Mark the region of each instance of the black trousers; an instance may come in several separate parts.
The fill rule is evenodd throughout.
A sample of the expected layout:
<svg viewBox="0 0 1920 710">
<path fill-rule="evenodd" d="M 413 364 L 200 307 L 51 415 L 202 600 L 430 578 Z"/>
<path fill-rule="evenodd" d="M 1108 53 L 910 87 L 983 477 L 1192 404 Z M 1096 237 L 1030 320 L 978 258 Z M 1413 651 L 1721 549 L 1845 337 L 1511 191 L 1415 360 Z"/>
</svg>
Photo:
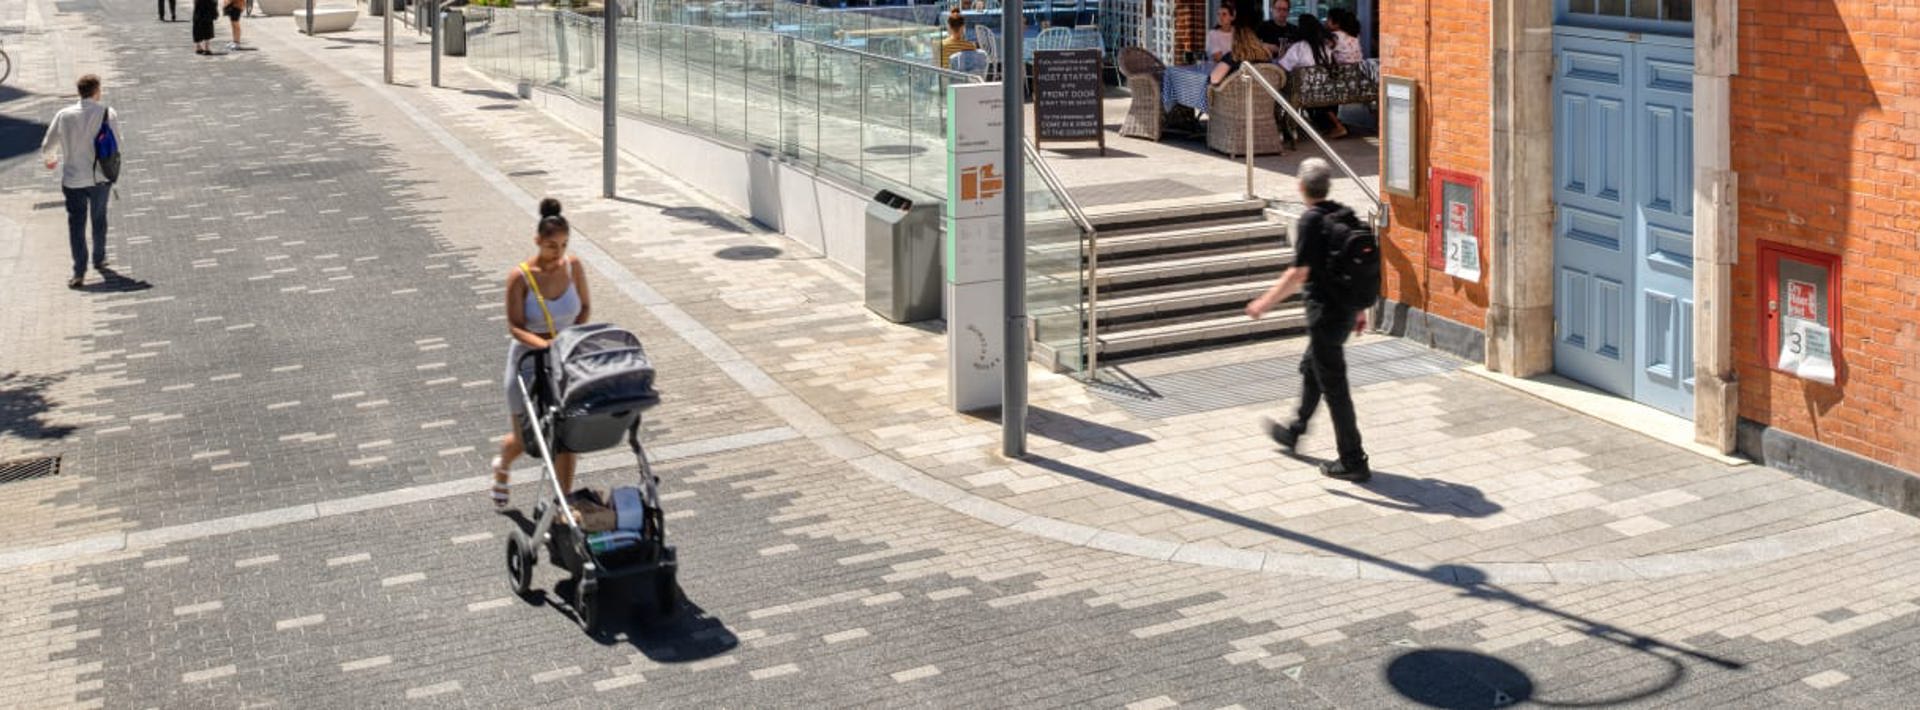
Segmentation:
<svg viewBox="0 0 1920 710">
<path fill-rule="evenodd" d="M 170 17 L 177 19 L 177 0 L 157 0 L 159 15 L 162 19 Z"/>
<path fill-rule="evenodd" d="M 1340 459 L 1353 464 L 1365 458 L 1351 395 L 1343 346 L 1356 326 L 1357 312 L 1309 300 L 1306 307 L 1309 343 L 1300 364 L 1303 381 L 1299 406 L 1294 424 L 1295 429 L 1303 429 L 1325 399 L 1332 420 Z"/>
</svg>

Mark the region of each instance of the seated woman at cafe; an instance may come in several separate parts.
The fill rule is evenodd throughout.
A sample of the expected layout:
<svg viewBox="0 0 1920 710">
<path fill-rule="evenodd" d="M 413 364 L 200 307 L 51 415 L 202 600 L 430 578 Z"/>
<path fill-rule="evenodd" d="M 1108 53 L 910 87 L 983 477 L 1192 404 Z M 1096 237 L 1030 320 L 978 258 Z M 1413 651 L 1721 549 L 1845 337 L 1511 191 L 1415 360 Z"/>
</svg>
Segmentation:
<svg viewBox="0 0 1920 710">
<path fill-rule="evenodd" d="M 938 66 L 942 68 L 950 68 L 950 59 L 955 54 L 977 49 L 976 45 L 965 38 L 965 20 L 957 6 L 950 11 L 946 22 L 947 26 L 947 34 L 939 47 Z"/>
<path fill-rule="evenodd" d="M 1244 62 L 1264 63 L 1272 61 L 1272 56 L 1253 28 L 1244 26 L 1234 28 L 1229 50 L 1212 69 L 1210 80 L 1211 85 L 1217 87 L 1235 70 Z"/>
<path fill-rule="evenodd" d="M 1341 64 L 1357 64 L 1363 62 L 1365 58 L 1359 38 L 1360 25 L 1357 15 L 1346 9 L 1342 8 L 1330 11 L 1327 25 L 1332 38 L 1332 57 L 1335 62 Z"/>
<path fill-rule="evenodd" d="M 1282 69 L 1290 73 L 1299 68 L 1333 64 L 1333 38 L 1316 16 L 1304 15 L 1300 18 L 1297 32 L 1298 40 L 1278 61 Z M 1339 121 L 1337 108 L 1306 109 L 1307 115 L 1314 120 L 1316 127 L 1325 132 L 1325 137 L 1331 139 L 1345 137 L 1348 133 L 1346 127 Z"/>
<path fill-rule="evenodd" d="M 1219 7 L 1217 13 L 1218 26 L 1208 31 L 1205 43 L 1205 49 L 1208 59 L 1213 62 L 1223 61 L 1223 57 L 1230 51 L 1233 45 L 1236 15 L 1233 3 L 1223 2 Z"/>
</svg>

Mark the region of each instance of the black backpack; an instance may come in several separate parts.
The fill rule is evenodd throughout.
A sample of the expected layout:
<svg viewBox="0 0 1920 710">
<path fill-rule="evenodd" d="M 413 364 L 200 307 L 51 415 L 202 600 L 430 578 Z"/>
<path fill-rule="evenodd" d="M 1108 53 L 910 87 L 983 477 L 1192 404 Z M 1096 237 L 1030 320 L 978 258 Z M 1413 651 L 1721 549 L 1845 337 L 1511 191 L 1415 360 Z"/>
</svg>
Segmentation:
<svg viewBox="0 0 1920 710">
<path fill-rule="evenodd" d="M 1328 253 L 1324 274 L 1314 274 L 1316 285 L 1325 289 L 1324 300 L 1357 311 L 1372 307 L 1380 296 L 1381 268 L 1378 239 L 1372 227 L 1359 219 L 1351 209 L 1344 207 L 1325 216 L 1322 222 Z"/>
</svg>

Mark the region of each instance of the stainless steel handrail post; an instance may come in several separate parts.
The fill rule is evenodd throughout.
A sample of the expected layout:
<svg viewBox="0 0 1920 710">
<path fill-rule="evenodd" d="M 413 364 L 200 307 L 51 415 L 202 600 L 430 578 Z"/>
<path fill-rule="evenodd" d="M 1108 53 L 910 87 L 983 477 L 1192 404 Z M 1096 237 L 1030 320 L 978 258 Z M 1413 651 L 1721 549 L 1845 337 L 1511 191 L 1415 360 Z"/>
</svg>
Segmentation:
<svg viewBox="0 0 1920 710">
<path fill-rule="evenodd" d="M 1255 139 L 1254 132 L 1252 75 L 1256 73 L 1251 64 L 1245 64 L 1242 73 L 1242 82 L 1245 98 L 1244 114 L 1245 118 L 1245 187 L 1243 198 L 1249 200 L 1254 199 L 1254 151 Z"/>
<path fill-rule="evenodd" d="M 1377 214 L 1384 213 L 1385 206 L 1378 194 L 1368 183 L 1360 178 L 1353 170 L 1312 127 L 1310 122 L 1294 107 L 1284 99 L 1277 89 L 1262 76 L 1256 74 L 1251 77 L 1259 83 L 1276 103 L 1321 148 L 1328 158 L 1352 180 L 1356 183 L 1373 203 Z"/>
<path fill-rule="evenodd" d="M 1082 241 L 1086 261 L 1087 311 L 1087 331 L 1081 342 L 1087 357 L 1086 372 L 1090 379 L 1097 378 L 1099 349 L 1098 332 L 1098 310 L 1099 293 L 1098 270 L 1098 233 L 1083 209 L 1071 195 L 1064 184 L 1039 152 L 1036 145 L 1028 140 L 1023 147 L 1026 157 L 1034 164 L 1041 179 L 1060 199 L 1063 207 L 1084 237 Z"/>
</svg>

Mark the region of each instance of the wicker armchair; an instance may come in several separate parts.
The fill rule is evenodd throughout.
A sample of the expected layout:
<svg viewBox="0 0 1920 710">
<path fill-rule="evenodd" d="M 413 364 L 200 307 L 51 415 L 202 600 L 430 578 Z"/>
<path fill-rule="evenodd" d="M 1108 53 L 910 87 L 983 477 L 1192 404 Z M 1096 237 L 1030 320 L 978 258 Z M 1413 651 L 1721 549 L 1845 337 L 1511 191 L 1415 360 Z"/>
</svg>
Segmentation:
<svg viewBox="0 0 1920 710">
<path fill-rule="evenodd" d="M 1127 47 L 1120 52 L 1118 68 L 1132 97 L 1129 110 L 1120 130 L 1120 135 L 1159 141 L 1164 127 L 1165 113 L 1162 103 L 1162 85 L 1166 66 L 1151 53 L 1139 47 Z"/>
<path fill-rule="evenodd" d="M 1276 105 L 1263 88 L 1251 83 L 1240 74 L 1249 70 L 1257 71 L 1277 89 L 1285 89 L 1287 76 L 1279 67 L 1266 63 L 1244 63 L 1220 85 L 1209 90 L 1209 116 L 1206 140 L 1210 149 L 1237 157 L 1251 152 L 1256 155 L 1283 153 L 1283 141 L 1275 119 Z M 1248 92 L 1252 93 L 1252 135 L 1248 136 Z"/>
</svg>

